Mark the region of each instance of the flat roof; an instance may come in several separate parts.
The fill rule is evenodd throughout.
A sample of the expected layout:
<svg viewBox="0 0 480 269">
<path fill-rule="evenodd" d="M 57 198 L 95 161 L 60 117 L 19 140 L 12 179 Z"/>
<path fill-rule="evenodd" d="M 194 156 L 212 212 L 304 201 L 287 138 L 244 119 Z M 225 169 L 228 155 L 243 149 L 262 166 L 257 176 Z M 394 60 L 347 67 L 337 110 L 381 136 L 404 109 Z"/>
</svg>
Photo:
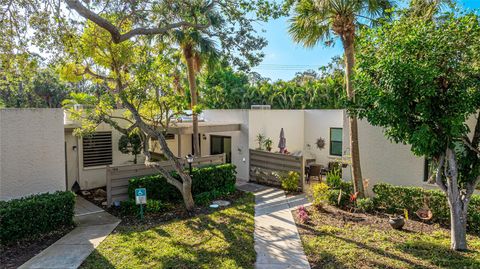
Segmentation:
<svg viewBox="0 0 480 269">
<path fill-rule="evenodd" d="M 237 131 L 241 131 L 241 123 L 212 122 L 208 122 L 200 121 L 199 124 L 199 133 L 211 133 L 220 132 Z M 193 134 L 193 129 L 192 122 L 173 122 L 169 127 L 167 132 L 173 134 L 181 135 L 182 134 Z M 69 122 L 64 124 L 64 129 L 73 129 L 81 127 L 78 123 Z"/>
<path fill-rule="evenodd" d="M 239 123 L 212 122 L 203 122 L 201 121 L 198 123 L 199 127 L 199 133 L 211 133 L 220 132 L 237 131 L 241 131 L 241 124 Z M 176 122 L 171 125 L 168 129 L 167 133 L 178 134 L 193 134 L 193 129 L 192 122 Z"/>
</svg>

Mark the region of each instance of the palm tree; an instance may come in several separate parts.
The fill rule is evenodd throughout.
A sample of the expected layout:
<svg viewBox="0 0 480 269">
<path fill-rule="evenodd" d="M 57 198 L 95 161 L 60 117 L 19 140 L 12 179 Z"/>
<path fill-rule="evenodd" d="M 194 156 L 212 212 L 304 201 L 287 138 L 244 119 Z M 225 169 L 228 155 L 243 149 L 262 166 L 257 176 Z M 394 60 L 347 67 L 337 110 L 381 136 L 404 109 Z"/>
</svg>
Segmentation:
<svg viewBox="0 0 480 269">
<path fill-rule="evenodd" d="M 427 19 L 431 19 L 435 16 L 434 15 L 441 11 L 441 10 L 446 7 L 454 5 L 453 4 L 452 0 L 411 0 L 409 6 L 408 11 L 411 16 L 420 17 Z"/>
<path fill-rule="evenodd" d="M 200 31 L 192 29 L 187 28 L 183 29 L 178 29 L 173 31 L 171 36 L 173 40 L 179 47 L 183 55 L 186 64 L 190 93 L 190 105 L 192 112 L 193 138 L 193 151 L 194 156 L 200 156 L 198 125 L 198 96 L 196 80 L 196 75 L 205 63 L 210 67 L 218 60 L 219 54 L 216 48 L 214 41 L 203 35 Z"/>
<path fill-rule="evenodd" d="M 295 5 L 294 11 L 294 15 L 290 20 L 289 32 L 295 42 L 300 43 L 307 47 L 313 47 L 322 41 L 328 43 L 332 42 L 332 37 L 336 36 L 340 38 L 344 49 L 345 73 L 345 85 L 347 97 L 350 101 L 354 101 L 355 95 L 352 83 L 352 73 L 355 62 L 354 46 L 356 31 L 360 26 L 364 26 L 364 22 L 369 21 L 373 22 L 378 18 L 385 14 L 385 10 L 391 7 L 390 0 L 298 0 Z M 364 190 L 360 162 L 357 120 L 355 117 L 349 116 L 350 130 L 350 146 L 354 187 L 359 197 L 364 197 Z"/>
</svg>

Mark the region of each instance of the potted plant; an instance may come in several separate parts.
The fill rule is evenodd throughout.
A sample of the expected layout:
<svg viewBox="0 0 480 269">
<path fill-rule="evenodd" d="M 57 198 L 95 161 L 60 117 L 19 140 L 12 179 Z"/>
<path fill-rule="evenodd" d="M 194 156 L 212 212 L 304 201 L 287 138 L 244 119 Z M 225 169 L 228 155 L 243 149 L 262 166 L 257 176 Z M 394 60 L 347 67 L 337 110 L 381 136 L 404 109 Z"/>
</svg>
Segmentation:
<svg viewBox="0 0 480 269">
<path fill-rule="evenodd" d="M 256 141 L 258 142 L 258 148 L 256 149 L 260 150 L 263 150 L 263 148 L 265 137 L 263 134 L 258 134 L 257 137 Z"/>
<path fill-rule="evenodd" d="M 264 145 L 266 150 L 270 152 L 272 149 L 273 142 L 270 138 L 266 138 L 263 142 Z"/>
</svg>

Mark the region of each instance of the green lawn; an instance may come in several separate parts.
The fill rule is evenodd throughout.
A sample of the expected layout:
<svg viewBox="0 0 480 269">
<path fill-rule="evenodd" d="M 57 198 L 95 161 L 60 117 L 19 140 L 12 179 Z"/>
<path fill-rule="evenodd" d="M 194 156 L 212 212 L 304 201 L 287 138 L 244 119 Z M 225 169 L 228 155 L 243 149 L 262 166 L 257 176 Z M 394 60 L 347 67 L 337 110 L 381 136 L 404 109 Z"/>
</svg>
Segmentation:
<svg viewBox="0 0 480 269">
<path fill-rule="evenodd" d="M 153 227 L 135 226 L 121 226 L 102 243 L 87 259 L 83 264 L 81 268 L 252 268 L 256 258 L 253 239 L 254 227 L 254 199 L 252 194 L 245 194 L 229 208 L 215 212 L 211 214 L 201 215 L 190 219 L 173 221 Z"/>
<path fill-rule="evenodd" d="M 406 231 L 399 231 L 391 229 L 385 225 L 386 219 L 372 217 L 367 223 L 346 220 L 328 213 L 313 213 L 311 224 L 298 224 L 305 251 L 312 268 L 453 268 L 480 268 L 480 238 L 476 236 L 469 236 L 469 245 L 470 251 L 461 253 L 452 251 L 448 248 L 450 243 L 449 231 L 441 228 L 429 226 L 423 233 L 418 231 L 419 223 L 411 223 L 406 225 Z M 314 211 L 310 207 L 310 212 Z"/>
</svg>

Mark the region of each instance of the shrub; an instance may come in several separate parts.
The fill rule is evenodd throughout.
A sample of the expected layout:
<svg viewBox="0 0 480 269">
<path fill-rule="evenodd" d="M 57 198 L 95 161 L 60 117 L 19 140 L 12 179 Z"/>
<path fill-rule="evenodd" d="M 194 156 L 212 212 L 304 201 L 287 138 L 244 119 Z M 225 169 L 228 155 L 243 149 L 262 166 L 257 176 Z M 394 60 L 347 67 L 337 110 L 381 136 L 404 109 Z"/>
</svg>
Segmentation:
<svg viewBox="0 0 480 269">
<path fill-rule="evenodd" d="M 329 199 L 329 186 L 326 184 L 322 182 L 323 183 L 315 184 L 313 185 L 312 196 L 312 204 L 317 207 L 320 207 L 327 203 Z"/>
<path fill-rule="evenodd" d="M 222 196 L 228 195 L 234 192 L 235 192 L 235 186 L 233 185 L 229 185 L 220 189 L 216 189 L 211 191 L 201 193 L 197 195 L 195 195 L 194 199 L 197 204 L 202 205 L 207 205 L 213 200 L 218 198 Z"/>
<path fill-rule="evenodd" d="M 122 215 L 135 215 L 139 214 L 139 205 L 136 205 L 136 204 L 135 200 L 131 199 L 123 201 L 120 204 L 120 210 Z M 161 202 L 162 201 L 152 199 L 148 199 L 146 205 L 144 205 L 144 212 L 147 213 L 159 213 L 165 211 L 166 207 L 167 207 L 166 204 Z"/>
<path fill-rule="evenodd" d="M 329 187 L 333 189 L 339 189 L 342 182 L 342 180 L 340 174 L 340 170 L 338 169 L 333 169 L 333 170 L 328 172 L 326 175 L 326 183 Z"/>
<path fill-rule="evenodd" d="M 282 187 L 285 191 L 292 192 L 298 191 L 298 184 L 300 176 L 297 172 L 291 171 L 286 175 L 280 177 Z"/>
<path fill-rule="evenodd" d="M 443 224 L 449 224 L 450 216 L 449 208 L 445 194 L 439 190 L 427 190 L 417 187 L 411 187 L 395 186 L 382 183 L 374 186 L 372 191 L 376 194 L 373 200 L 376 208 L 384 211 L 388 213 L 397 213 L 405 209 L 407 210 L 410 216 L 416 216 L 415 213 L 418 209 L 422 208 L 426 203 L 433 214 L 433 221 Z M 480 195 L 473 195 L 469 204 L 467 224 L 469 231 L 479 233 L 480 231 Z"/>
<path fill-rule="evenodd" d="M 357 198 L 356 204 L 358 209 L 364 212 L 370 212 L 374 211 L 375 207 L 375 205 L 372 199 L 370 198 L 359 198 L 358 200 Z"/>
<path fill-rule="evenodd" d="M 352 202 L 350 200 L 350 194 L 352 194 L 354 189 L 353 187 L 353 183 L 344 181 L 341 178 L 340 171 L 342 170 L 335 168 L 329 172 L 326 177 L 326 182 L 330 189 L 328 195 L 328 203 L 331 205 L 337 206 L 341 208 L 347 208 L 352 206 Z"/>
<path fill-rule="evenodd" d="M 352 204 L 350 200 L 349 194 L 339 189 L 330 189 L 328 192 L 328 204 L 333 205 L 344 209 L 352 206 Z"/>
<path fill-rule="evenodd" d="M 58 192 L 52 193 L 46 193 L 8 201 L 0 203 L 0 242 L 3 244 L 10 243 L 22 239 L 33 239 L 37 238 L 41 235 L 52 231 L 69 227 L 74 225 L 73 221 L 75 201 L 75 195 L 71 192 Z"/>
<path fill-rule="evenodd" d="M 199 168 L 194 168 L 192 171 L 192 193 L 194 196 L 198 194 L 228 187 L 234 187 L 236 179 L 236 166 L 229 164 L 221 164 L 223 165 L 210 166 Z M 134 189 L 142 187 L 147 189 L 147 198 L 162 201 L 162 202 L 177 201 L 182 198 L 180 193 L 173 185 L 169 184 L 163 176 L 159 175 L 154 175 L 143 177 L 130 179 L 129 183 L 128 192 L 131 199 L 135 198 Z M 178 174 L 172 173 L 174 177 L 179 178 Z"/>
</svg>

